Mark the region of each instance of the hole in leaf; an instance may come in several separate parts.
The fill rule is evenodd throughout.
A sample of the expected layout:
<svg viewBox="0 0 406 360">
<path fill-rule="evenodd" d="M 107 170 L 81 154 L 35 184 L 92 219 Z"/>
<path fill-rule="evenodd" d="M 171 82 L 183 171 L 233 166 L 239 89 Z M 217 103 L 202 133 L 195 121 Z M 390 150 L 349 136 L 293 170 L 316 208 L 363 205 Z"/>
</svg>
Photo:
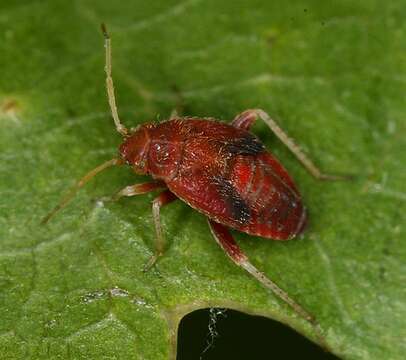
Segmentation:
<svg viewBox="0 0 406 360">
<path fill-rule="evenodd" d="M 177 360 L 203 359 L 201 360 L 226 359 L 240 360 L 251 359 L 280 359 L 284 358 L 336 360 L 340 358 L 326 352 L 318 346 L 292 329 L 279 322 L 263 317 L 250 315 L 237 311 L 229 309 L 202 309 L 193 312 L 185 316 L 180 322 L 178 336 Z"/>
</svg>

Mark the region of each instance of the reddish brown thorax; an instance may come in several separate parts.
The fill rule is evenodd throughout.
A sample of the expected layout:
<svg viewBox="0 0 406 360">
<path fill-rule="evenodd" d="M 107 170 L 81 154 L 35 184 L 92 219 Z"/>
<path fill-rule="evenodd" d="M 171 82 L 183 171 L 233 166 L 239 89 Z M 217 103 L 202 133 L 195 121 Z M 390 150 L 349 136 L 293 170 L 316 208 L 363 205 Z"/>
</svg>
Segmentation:
<svg viewBox="0 0 406 360">
<path fill-rule="evenodd" d="M 147 159 L 151 140 L 149 132 L 149 128 L 153 127 L 153 124 L 143 124 L 135 129 L 130 136 L 126 138 L 124 142 L 120 145 L 119 150 L 120 155 L 123 160 L 128 164 L 133 166 L 134 171 L 139 174 L 148 174 L 147 163 Z"/>
<path fill-rule="evenodd" d="M 158 124 L 144 124 L 135 130 L 120 147 L 120 155 L 138 174 L 150 174 L 153 178 L 163 181 L 171 192 L 191 206 L 215 221 L 252 235 L 282 240 L 290 239 L 303 231 L 306 221 L 306 213 L 296 186 L 287 172 L 277 159 L 267 151 L 258 138 L 248 131 L 230 125 L 207 119 L 194 119 L 183 118 L 166 121 Z"/>
<path fill-rule="evenodd" d="M 137 128 L 132 135 L 130 135 L 120 147 L 120 153 L 122 157 L 137 173 L 150 175 L 157 179 L 165 181 L 169 181 L 174 177 L 179 165 L 182 156 L 181 151 L 186 139 L 184 130 L 182 125 L 183 121 L 177 120 L 172 120 L 157 124 L 144 124 Z"/>
</svg>

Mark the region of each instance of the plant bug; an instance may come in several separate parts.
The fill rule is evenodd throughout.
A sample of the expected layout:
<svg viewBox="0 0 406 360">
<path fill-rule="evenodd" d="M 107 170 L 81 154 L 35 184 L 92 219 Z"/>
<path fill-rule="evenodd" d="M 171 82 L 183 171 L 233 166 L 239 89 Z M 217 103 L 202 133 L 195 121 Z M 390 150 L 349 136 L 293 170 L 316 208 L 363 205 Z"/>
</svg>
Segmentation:
<svg viewBox="0 0 406 360">
<path fill-rule="evenodd" d="M 231 124 L 222 123 L 213 118 L 196 118 L 173 115 L 170 119 L 160 123 L 147 123 L 129 130 L 123 125 L 118 116 L 111 70 L 111 41 L 105 26 L 101 25 L 105 40 L 105 66 L 107 95 L 116 130 L 121 134 L 124 140 L 119 149 L 119 157 L 107 161 L 86 174 L 49 214 L 41 222 L 45 223 L 57 212 L 67 205 L 79 189 L 95 176 L 109 167 L 126 164 L 132 167 L 134 173 L 151 175 L 154 181 L 128 186 L 116 193 L 115 199 L 143 194 L 161 188 L 165 189 L 152 202 L 153 217 L 156 233 L 156 251 L 145 267 L 150 268 L 164 252 L 165 243 L 160 220 L 160 209 L 178 198 L 206 216 L 213 237 L 234 263 L 243 268 L 286 303 L 300 316 L 310 322 L 323 344 L 320 328 L 314 317 L 295 301 L 283 290 L 252 264 L 234 240 L 228 229 L 232 228 L 251 235 L 277 240 L 291 240 L 305 229 L 307 216 L 298 189 L 289 174 L 276 158 L 268 152 L 258 138 L 248 130 L 258 118 L 263 120 L 275 134 L 292 152 L 302 164 L 317 180 L 343 180 L 345 176 L 323 174 L 294 142 L 264 111 L 259 109 L 247 110 L 235 117 Z"/>
</svg>

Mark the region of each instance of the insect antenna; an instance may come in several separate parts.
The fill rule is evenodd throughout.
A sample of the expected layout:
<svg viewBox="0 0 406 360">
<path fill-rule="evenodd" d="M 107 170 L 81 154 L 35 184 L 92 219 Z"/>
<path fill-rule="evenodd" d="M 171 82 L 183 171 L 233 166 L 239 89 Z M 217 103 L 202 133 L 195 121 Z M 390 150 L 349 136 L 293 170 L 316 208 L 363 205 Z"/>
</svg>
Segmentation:
<svg viewBox="0 0 406 360">
<path fill-rule="evenodd" d="M 112 75 L 111 54 L 111 39 L 107 31 L 105 24 L 101 24 L 101 29 L 105 39 L 105 62 L 106 82 L 106 86 L 108 98 L 109 103 L 112 115 L 117 131 L 124 137 L 128 137 L 129 133 L 127 129 L 121 122 L 119 118 L 116 104 L 115 97 L 114 87 Z"/>
<path fill-rule="evenodd" d="M 112 166 L 121 165 L 123 164 L 123 160 L 119 159 L 112 159 L 98 166 L 89 172 L 77 182 L 55 207 L 52 211 L 47 214 L 41 221 L 41 224 L 46 224 L 55 214 L 66 206 L 72 199 L 76 194 L 85 184 L 99 173 Z"/>
</svg>

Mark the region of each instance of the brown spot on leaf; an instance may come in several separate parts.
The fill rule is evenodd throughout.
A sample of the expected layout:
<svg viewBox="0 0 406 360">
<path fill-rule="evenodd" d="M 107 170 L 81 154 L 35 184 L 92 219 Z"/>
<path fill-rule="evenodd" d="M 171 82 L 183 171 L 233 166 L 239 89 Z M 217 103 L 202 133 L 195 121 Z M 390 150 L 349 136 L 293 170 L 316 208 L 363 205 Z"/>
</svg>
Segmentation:
<svg viewBox="0 0 406 360">
<path fill-rule="evenodd" d="M 17 120 L 17 114 L 21 111 L 21 107 L 18 101 L 14 98 L 5 98 L 1 100 L 0 101 L 0 115 L 1 115 L 12 118 L 12 119 Z"/>
</svg>

